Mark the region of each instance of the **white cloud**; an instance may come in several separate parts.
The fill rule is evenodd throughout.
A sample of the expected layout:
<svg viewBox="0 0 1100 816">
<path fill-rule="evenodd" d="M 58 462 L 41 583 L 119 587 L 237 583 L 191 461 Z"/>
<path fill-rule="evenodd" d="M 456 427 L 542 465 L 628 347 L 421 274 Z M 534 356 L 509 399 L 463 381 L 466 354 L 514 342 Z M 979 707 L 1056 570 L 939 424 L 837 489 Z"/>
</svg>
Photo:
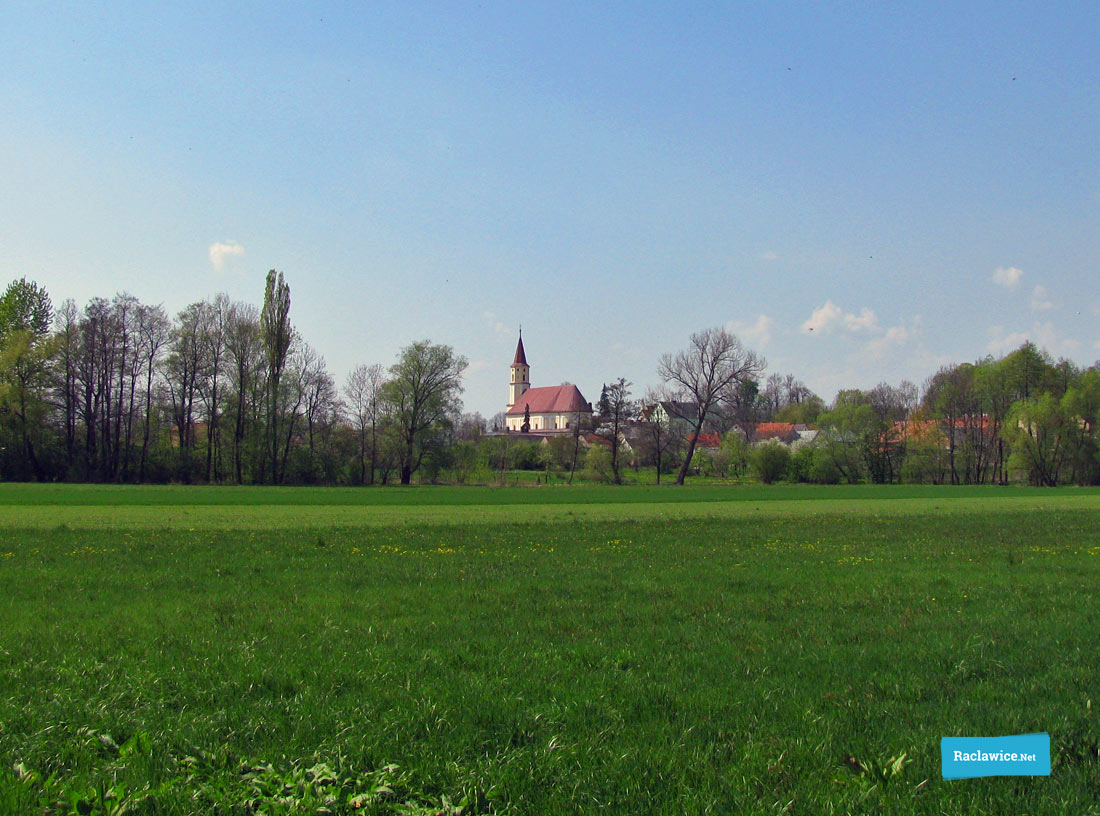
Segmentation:
<svg viewBox="0 0 1100 816">
<path fill-rule="evenodd" d="M 1036 285 L 1032 293 L 1031 300 L 1031 309 L 1037 311 L 1046 311 L 1054 308 L 1053 302 L 1049 300 L 1047 289 L 1042 285 Z"/>
<path fill-rule="evenodd" d="M 759 254 L 759 259 L 766 261 L 773 261 L 778 260 L 779 256 L 775 251 L 769 250 L 763 252 Z"/>
<path fill-rule="evenodd" d="M 1003 355 L 1019 347 L 1029 339 L 1027 333 L 1021 332 L 1016 332 L 1005 334 L 1002 326 L 998 325 L 988 328 L 987 333 L 991 339 L 987 346 L 988 351 L 995 355 Z"/>
<path fill-rule="evenodd" d="M 1069 338 L 1060 337 L 1052 322 L 1036 323 L 1033 328 L 1036 342 L 1042 347 L 1057 355 L 1070 355 L 1080 348 L 1080 342 Z"/>
<path fill-rule="evenodd" d="M 484 319 L 491 325 L 494 332 L 498 337 L 505 338 L 511 337 L 518 338 L 518 326 L 509 326 L 502 322 L 497 320 L 494 312 L 486 310 L 483 314 Z"/>
<path fill-rule="evenodd" d="M 923 333 L 922 328 L 922 315 L 915 315 L 908 323 L 889 327 L 878 336 L 868 341 L 864 348 L 865 353 L 872 359 L 881 360 L 906 347 L 906 356 L 911 357 L 913 353 L 913 344 L 918 343 Z"/>
<path fill-rule="evenodd" d="M 898 325 L 887 329 L 882 335 L 871 340 L 867 344 L 865 349 L 873 358 L 880 358 L 886 356 L 889 352 L 906 344 L 913 335 L 913 331 L 903 325 Z"/>
<path fill-rule="evenodd" d="M 1077 340 L 1061 337 L 1051 321 L 1042 323 L 1038 322 L 1034 323 L 1030 332 L 1024 331 L 1005 333 L 1003 327 L 999 325 L 990 327 L 987 332 L 991 339 L 986 347 L 990 352 L 999 356 L 1015 350 L 1025 343 L 1031 341 L 1055 355 L 1070 355 L 1082 346 Z"/>
<path fill-rule="evenodd" d="M 746 323 L 739 321 L 729 321 L 726 325 L 726 329 L 741 338 L 750 347 L 763 347 L 770 343 L 774 326 L 774 319 L 764 314 L 760 314 L 754 323 Z"/>
<path fill-rule="evenodd" d="M 865 307 L 860 310 L 860 314 L 857 316 L 853 314 L 844 314 L 844 320 L 845 328 L 852 332 L 858 332 L 862 331 L 873 332 L 879 331 L 876 315 L 872 310 Z"/>
<path fill-rule="evenodd" d="M 842 327 L 846 330 L 854 333 L 859 332 L 876 333 L 881 331 L 874 311 L 863 306 L 858 315 L 851 313 L 846 313 L 830 299 L 824 305 L 813 311 L 810 318 L 802 324 L 801 329 L 805 332 L 814 331 L 826 333 L 837 327 Z"/>
<path fill-rule="evenodd" d="M 228 242 L 216 242 L 209 247 L 209 258 L 214 268 L 218 271 L 222 271 L 228 258 L 243 256 L 245 253 L 245 248 L 233 240 Z"/>
<path fill-rule="evenodd" d="M 1013 291 L 1017 288 L 1023 274 L 1022 270 L 1014 267 L 999 267 L 993 273 L 991 277 L 992 282 Z"/>
<path fill-rule="evenodd" d="M 801 329 L 805 331 L 811 331 L 826 332 L 842 319 L 843 312 L 832 300 L 827 300 L 824 305 L 813 311 L 810 318 L 802 324 Z"/>
</svg>

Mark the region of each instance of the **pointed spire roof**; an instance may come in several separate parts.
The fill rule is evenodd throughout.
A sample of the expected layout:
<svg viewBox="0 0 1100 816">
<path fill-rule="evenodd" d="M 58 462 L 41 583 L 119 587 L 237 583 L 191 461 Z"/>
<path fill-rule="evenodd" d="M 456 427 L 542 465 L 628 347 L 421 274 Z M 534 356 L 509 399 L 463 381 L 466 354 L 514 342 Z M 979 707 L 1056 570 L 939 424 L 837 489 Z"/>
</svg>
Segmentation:
<svg viewBox="0 0 1100 816">
<path fill-rule="evenodd" d="M 512 365 L 513 366 L 519 365 L 528 366 L 522 341 L 522 332 L 521 330 L 514 359 Z"/>
</svg>

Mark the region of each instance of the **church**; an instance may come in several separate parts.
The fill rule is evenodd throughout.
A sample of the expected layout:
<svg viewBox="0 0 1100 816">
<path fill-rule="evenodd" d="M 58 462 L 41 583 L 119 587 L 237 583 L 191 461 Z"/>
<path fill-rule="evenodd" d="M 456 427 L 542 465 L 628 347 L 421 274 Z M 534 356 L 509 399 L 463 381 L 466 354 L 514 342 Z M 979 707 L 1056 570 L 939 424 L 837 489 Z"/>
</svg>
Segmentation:
<svg viewBox="0 0 1100 816">
<path fill-rule="evenodd" d="M 585 401 L 577 386 L 570 384 L 532 388 L 530 384 L 530 371 L 520 333 L 515 356 L 510 368 L 510 382 L 509 401 L 506 408 L 506 427 L 509 432 L 540 432 L 544 434 L 556 431 L 564 431 L 576 428 L 579 418 L 592 416 L 592 405 Z"/>
</svg>

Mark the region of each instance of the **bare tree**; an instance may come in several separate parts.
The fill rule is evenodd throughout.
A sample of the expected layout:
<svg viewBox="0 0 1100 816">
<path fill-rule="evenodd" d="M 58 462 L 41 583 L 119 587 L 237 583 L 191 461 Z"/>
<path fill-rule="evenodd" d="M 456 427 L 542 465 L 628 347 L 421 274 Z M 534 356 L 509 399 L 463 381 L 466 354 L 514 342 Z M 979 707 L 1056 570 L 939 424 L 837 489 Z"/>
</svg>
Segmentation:
<svg viewBox="0 0 1100 816">
<path fill-rule="evenodd" d="M 783 407 L 784 385 L 783 377 L 777 373 L 773 373 L 767 379 L 758 396 L 767 419 L 771 420 L 779 411 Z"/>
<path fill-rule="evenodd" d="M 455 439 L 462 441 L 477 442 L 481 437 L 485 435 L 487 428 L 487 422 L 483 416 L 477 412 L 471 413 L 464 413 L 459 419 L 456 425 L 455 432 Z"/>
<path fill-rule="evenodd" d="M 226 354 L 226 339 L 231 306 L 227 295 L 219 293 L 212 302 L 204 302 L 201 315 L 200 338 L 208 365 L 200 387 L 206 415 L 207 430 L 206 449 L 206 480 L 212 483 L 221 480 L 220 465 L 221 456 L 220 425 L 221 383 L 224 371 Z"/>
<path fill-rule="evenodd" d="M 302 379 L 305 390 L 305 417 L 307 425 L 307 440 L 312 466 L 314 466 L 317 453 L 317 442 L 322 430 L 331 425 L 331 421 L 338 413 L 340 404 L 333 379 L 327 370 L 325 359 L 307 345 L 303 351 L 301 363 Z"/>
<path fill-rule="evenodd" d="M 62 305 L 55 318 L 55 335 L 58 339 L 59 351 L 55 376 L 55 391 L 59 392 L 59 402 L 62 410 L 65 435 L 66 467 L 66 475 L 71 475 L 75 455 L 78 398 L 77 385 L 77 370 L 81 345 L 80 318 L 78 309 L 73 299 L 67 299 Z"/>
<path fill-rule="evenodd" d="M 227 318 L 226 337 L 226 348 L 229 367 L 229 375 L 233 389 L 233 460 L 234 475 L 238 484 L 243 483 L 245 468 L 245 453 L 250 432 L 261 425 L 259 415 L 261 411 L 262 395 L 263 344 L 257 309 L 250 304 L 233 303 Z"/>
<path fill-rule="evenodd" d="M 720 403 L 731 399 L 735 390 L 742 381 L 757 377 L 765 368 L 765 361 L 754 352 L 744 348 L 738 338 L 724 329 L 715 327 L 692 335 L 689 348 L 674 355 L 664 354 L 660 360 L 658 371 L 663 380 L 695 401 L 699 408 L 684 460 L 675 483 L 682 485 L 689 469 L 698 438 L 708 413 Z"/>
<path fill-rule="evenodd" d="M 358 435 L 359 484 L 374 484 L 378 445 L 378 430 L 383 411 L 383 387 L 386 381 L 383 369 L 379 364 L 358 366 L 349 374 L 343 390 L 348 401 L 347 405 L 353 425 Z M 368 458 L 370 463 L 369 470 L 367 466 Z"/>
<path fill-rule="evenodd" d="M 177 428 L 180 476 L 186 483 L 190 483 L 194 464 L 192 456 L 196 440 L 195 406 L 200 396 L 200 383 L 206 372 L 207 364 L 206 349 L 202 339 L 204 302 L 192 303 L 179 313 L 177 325 L 173 334 L 166 370 L 173 420 Z"/>
<path fill-rule="evenodd" d="M 163 307 L 157 306 L 140 306 L 138 310 L 138 342 L 145 379 L 144 395 L 145 402 L 143 435 L 138 478 L 140 482 L 144 482 L 145 478 L 151 432 L 154 376 L 159 366 L 165 348 L 170 340 L 172 332 L 171 323 Z"/>
<path fill-rule="evenodd" d="M 642 423 L 641 438 L 653 459 L 656 466 L 656 483 L 660 484 L 662 469 L 667 459 L 675 450 L 680 440 L 673 427 L 674 418 L 665 412 L 651 410 L 648 420 Z M 671 398 L 665 388 L 650 388 L 641 401 L 644 405 L 656 407 L 663 402 L 671 402 Z"/>
<path fill-rule="evenodd" d="M 604 384 L 598 406 L 601 421 L 607 423 L 610 436 L 612 477 L 615 484 L 621 484 L 621 472 L 619 462 L 622 442 L 621 438 L 623 425 L 636 414 L 636 405 L 630 398 L 629 388 L 631 384 L 621 377 L 609 385 Z"/>
<path fill-rule="evenodd" d="M 277 454 L 273 461 L 274 468 L 273 479 L 275 483 L 282 484 L 286 479 L 286 474 L 294 441 L 297 437 L 298 423 L 303 417 L 307 391 L 307 370 L 317 355 L 296 332 L 291 339 L 291 347 L 287 358 L 286 375 L 282 381 L 283 394 L 278 401 L 282 407 L 281 456 Z"/>
</svg>

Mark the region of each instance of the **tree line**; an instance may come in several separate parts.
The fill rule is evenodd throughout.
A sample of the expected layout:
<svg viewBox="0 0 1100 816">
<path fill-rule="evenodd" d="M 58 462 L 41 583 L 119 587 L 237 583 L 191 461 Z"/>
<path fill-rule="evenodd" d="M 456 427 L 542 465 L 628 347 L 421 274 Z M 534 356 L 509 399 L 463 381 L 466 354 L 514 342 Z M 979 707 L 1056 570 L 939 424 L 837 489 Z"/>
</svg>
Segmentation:
<svg viewBox="0 0 1100 816">
<path fill-rule="evenodd" d="M 726 478 L 753 471 L 764 481 L 843 482 L 963 484 L 1006 484 L 1017 480 L 1043 486 L 1100 484 L 1100 363 L 1083 369 L 1067 359 L 1056 360 L 1029 341 L 1000 359 L 989 355 L 973 363 L 946 365 L 929 377 L 921 390 L 912 382 L 840 391 L 830 406 L 792 375 L 762 377 L 765 361 L 724 330 L 714 329 L 693 335 L 686 351 L 661 357 L 658 370 L 665 385 L 623 410 L 622 380 L 603 389 L 618 400 L 599 402 L 605 423 L 613 414 L 616 426 L 660 401 L 691 407 L 679 417 L 650 418 L 637 435 L 637 460 L 670 470 L 678 465 L 676 480 L 682 484 L 689 470 Z M 813 431 L 807 444 L 784 444 L 766 434 L 778 432 L 777 423 Z M 696 444 L 706 434 L 721 441 L 701 458 L 693 456 Z M 608 482 L 621 480 L 616 448 L 612 448 Z"/>
<path fill-rule="evenodd" d="M 792 374 L 765 376 L 765 360 L 722 328 L 694 333 L 685 349 L 657 361 L 661 384 L 636 399 L 622 376 L 604 385 L 594 415 L 557 438 L 536 441 L 522 434 L 501 434 L 504 418 L 462 413 L 461 392 L 466 360 L 449 346 L 419 340 L 404 348 L 392 365 L 360 364 L 338 385 L 322 357 L 292 325 L 290 288 L 281 272 L 267 274 L 261 307 L 231 300 L 223 294 L 191 304 L 173 316 L 128 294 L 54 307 L 46 290 L 26 278 L 11 282 L 0 298 L 0 480 L 365 485 L 427 481 L 506 481 L 515 469 L 539 470 L 546 479 L 584 477 L 619 483 L 631 469 L 652 468 L 682 483 L 692 474 L 820 482 L 912 482 L 982 484 L 1024 481 L 1043 485 L 1100 483 L 1100 370 L 1054 359 L 1029 342 L 1007 356 L 942 367 L 919 388 L 910 382 L 841 391 L 829 405 Z M 816 429 L 811 445 L 758 444 L 757 431 L 771 422 Z M 652 410 L 660 404 L 682 407 L 670 415 Z"/>
<path fill-rule="evenodd" d="M 365 484 L 394 481 L 408 484 L 434 452 L 446 445 L 449 420 L 460 408 L 461 375 L 467 362 L 449 347 L 424 341 L 410 344 L 387 370 L 378 365 L 359 367 L 338 387 L 323 358 L 292 326 L 290 288 L 281 272 L 267 274 L 262 307 L 230 300 L 224 293 L 189 305 L 172 318 L 161 306 L 145 304 L 128 294 L 93 299 L 82 308 L 68 299 L 56 311 L 46 290 L 26 278 L 11 282 L 0 299 L 0 478 L 6 480 L 271 484 Z"/>
</svg>

